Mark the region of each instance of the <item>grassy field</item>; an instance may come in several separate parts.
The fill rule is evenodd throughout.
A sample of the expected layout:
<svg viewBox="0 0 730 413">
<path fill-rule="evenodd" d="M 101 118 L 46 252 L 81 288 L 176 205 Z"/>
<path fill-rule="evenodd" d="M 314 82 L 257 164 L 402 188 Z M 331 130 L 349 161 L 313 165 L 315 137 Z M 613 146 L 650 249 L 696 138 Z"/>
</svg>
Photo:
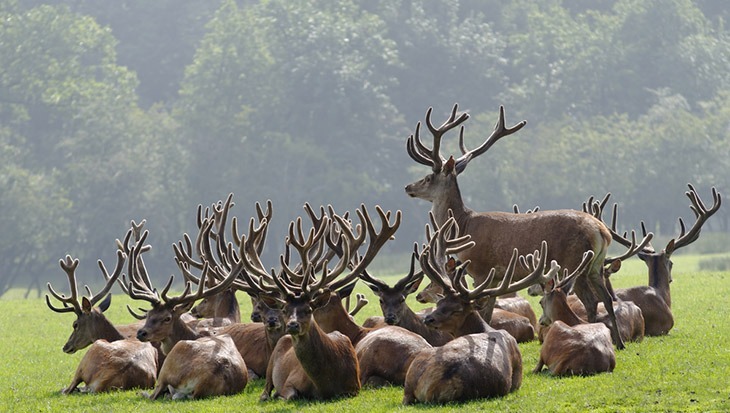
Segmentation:
<svg viewBox="0 0 730 413">
<path fill-rule="evenodd" d="M 70 333 L 74 315 L 52 313 L 40 299 L 21 300 L 22 291 L 12 291 L 0 301 L 0 330 L 5 353 L 0 362 L 0 411 L 101 411 L 105 412 L 188 411 L 225 412 L 229 411 L 308 412 L 422 411 L 427 410 L 470 412 L 484 411 L 555 412 L 589 411 L 608 412 L 730 411 L 730 380 L 727 375 L 730 368 L 730 320 L 727 314 L 730 292 L 730 272 L 697 272 L 697 257 L 679 255 L 675 260 L 672 290 L 675 327 L 668 336 L 646 339 L 640 343 L 629 343 L 626 350 L 617 353 L 617 365 L 614 372 L 590 377 L 554 378 L 546 374 L 531 374 L 539 353 L 539 344 L 535 342 L 520 345 L 525 372 L 522 387 L 506 397 L 445 406 L 401 406 L 402 388 L 365 389 L 356 397 L 323 403 L 274 401 L 265 403 L 257 402 L 263 386 L 263 380 L 251 381 L 242 394 L 196 401 L 150 401 L 140 396 L 137 390 L 96 395 L 82 394 L 63 396 L 58 392 L 69 383 L 83 352 L 72 355 L 62 353 L 61 348 Z M 646 283 L 646 268 L 639 260 L 629 260 L 613 279 L 617 287 Z M 133 322 L 124 305 L 130 301 L 116 292 L 108 316 L 117 323 Z M 360 321 L 381 311 L 366 286 L 358 285 L 358 291 L 369 294 L 370 302 L 356 318 Z M 61 289 L 65 280 L 60 269 L 57 284 Z M 247 317 L 248 307 L 243 305 L 243 317 Z M 248 304 L 248 300 L 241 296 L 239 302 Z M 422 308 L 414 302 L 413 308 Z"/>
</svg>

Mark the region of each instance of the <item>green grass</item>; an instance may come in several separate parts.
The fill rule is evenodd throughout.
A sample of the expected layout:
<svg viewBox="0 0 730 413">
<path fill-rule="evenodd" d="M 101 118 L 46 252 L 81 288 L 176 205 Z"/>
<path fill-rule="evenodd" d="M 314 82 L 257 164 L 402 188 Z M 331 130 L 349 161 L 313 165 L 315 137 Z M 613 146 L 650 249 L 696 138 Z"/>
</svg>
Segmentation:
<svg viewBox="0 0 730 413">
<path fill-rule="evenodd" d="M 615 372 L 591 377 L 555 378 L 545 374 L 534 375 L 530 372 L 536 363 L 540 346 L 535 342 L 520 345 L 525 372 L 522 387 L 504 398 L 443 406 L 401 406 L 402 388 L 364 389 L 357 397 L 320 403 L 274 401 L 260 404 L 257 399 L 263 388 L 263 380 L 251 381 L 242 394 L 196 401 L 148 401 L 134 391 L 64 396 L 58 392 L 69 383 L 83 352 L 73 355 L 62 354 L 61 348 L 70 333 L 73 315 L 52 313 L 41 299 L 20 299 L 22 292 L 13 291 L 0 300 L 0 330 L 5 351 L 0 363 L 0 411 L 135 411 L 210 411 L 319 412 L 412 411 L 432 410 L 469 412 L 473 411 L 568 412 L 573 411 L 626 412 L 659 411 L 730 411 L 730 383 L 726 373 L 730 367 L 730 321 L 726 314 L 730 292 L 730 272 L 698 272 L 695 267 L 700 258 L 691 256 L 676 256 L 672 289 L 675 326 L 668 336 L 646 339 L 640 343 L 629 343 L 626 350 L 618 352 Z M 616 287 L 644 284 L 646 280 L 644 263 L 630 259 L 613 279 Z M 119 294 L 115 294 L 108 316 L 120 324 L 133 321 L 123 306 L 130 301 Z M 369 295 L 370 302 L 357 317 L 360 322 L 370 315 L 379 315 L 378 300 Z M 241 295 L 244 317 L 248 317 L 248 300 Z M 358 292 L 371 293 L 364 285 L 358 285 Z M 65 280 L 59 273 L 59 282 Z"/>
</svg>

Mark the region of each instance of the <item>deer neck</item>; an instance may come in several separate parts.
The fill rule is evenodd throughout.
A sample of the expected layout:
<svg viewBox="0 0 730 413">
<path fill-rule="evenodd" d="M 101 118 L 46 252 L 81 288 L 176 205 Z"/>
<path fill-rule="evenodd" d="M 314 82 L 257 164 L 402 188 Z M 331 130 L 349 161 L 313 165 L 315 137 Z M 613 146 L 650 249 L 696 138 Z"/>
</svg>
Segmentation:
<svg viewBox="0 0 730 413">
<path fill-rule="evenodd" d="M 451 333 L 456 337 L 460 337 L 465 335 L 482 333 L 494 331 L 494 329 L 481 317 L 476 309 L 474 309 L 467 313 L 458 330 Z"/>
<path fill-rule="evenodd" d="M 452 185 L 446 186 L 440 196 L 433 200 L 431 211 L 434 216 L 437 226 L 441 226 L 449 217 L 450 210 L 461 229 L 463 227 L 463 218 L 467 217 L 470 210 L 465 206 L 456 180 L 454 180 Z"/>
<path fill-rule="evenodd" d="M 333 349 L 333 345 L 332 341 L 322 329 L 317 324 L 313 319 L 306 333 L 299 335 L 291 335 L 296 356 L 309 377 L 316 383 L 317 379 L 326 379 L 332 375 L 332 368 L 337 362 L 330 359 L 338 356 L 337 352 Z"/>
<path fill-rule="evenodd" d="M 93 336 L 97 339 L 104 339 L 110 342 L 124 339 L 124 337 L 110 321 L 106 317 L 101 314 L 97 314 L 94 319 L 94 327 Z"/>
<path fill-rule="evenodd" d="M 551 301 L 552 311 L 552 322 L 559 320 L 570 326 L 574 326 L 580 324 L 585 324 L 586 322 L 578 317 L 574 311 L 568 305 L 566 296 L 563 292 L 559 297 L 556 293 L 556 297 Z"/>
<path fill-rule="evenodd" d="M 315 318 L 320 329 L 327 332 L 335 331 L 339 331 L 350 339 L 354 346 L 363 338 L 367 331 L 353 320 L 349 315 L 342 304 L 341 300 L 337 297 L 333 295 L 326 306 L 320 309 L 315 310 Z"/>
<path fill-rule="evenodd" d="M 671 309 L 670 281 L 671 277 L 670 260 L 665 254 L 658 254 L 650 257 L 652 259 L 645 260 L 648 268 L 648 285 L 653 288 L 656 292 L 667 304 Z"/>
<path fill-rule="evenodd" d="M 163 354 L 167 355 L 170 352 L 176 343 L 182 340 L 196 340 L 202 336 L 198 333 L 178 317 L 175 317 L 173 322 L 172 333 L 161 342 Z"/>
</svg>

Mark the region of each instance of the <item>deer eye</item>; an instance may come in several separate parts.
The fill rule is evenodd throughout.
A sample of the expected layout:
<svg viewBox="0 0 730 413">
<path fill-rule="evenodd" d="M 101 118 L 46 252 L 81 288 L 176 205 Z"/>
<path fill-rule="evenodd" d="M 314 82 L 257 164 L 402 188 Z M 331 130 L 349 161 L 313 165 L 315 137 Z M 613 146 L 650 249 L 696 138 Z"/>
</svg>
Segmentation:
<svg viewBox="0 0 730 413">
<path fill-rule="evenodd" d="M 74 321 L 72 326 L 74 330 L 78 328 L 78 321 Z"/>
<path fill-rule="evenodd" d="M 431 176 L 432 175 L 427 175 L 429 176 L 426 176 L 424 180 L 425 180 L 426 183 L 430 183 L 431 179 L 432 179 Z"/>
<path fill-rule="evenodd" d="M 163 320 L 164 323 L 168 323 L 172 321 L 172 317 L 168 315 L 169 316 L 166 316 Z"/>
</svg>

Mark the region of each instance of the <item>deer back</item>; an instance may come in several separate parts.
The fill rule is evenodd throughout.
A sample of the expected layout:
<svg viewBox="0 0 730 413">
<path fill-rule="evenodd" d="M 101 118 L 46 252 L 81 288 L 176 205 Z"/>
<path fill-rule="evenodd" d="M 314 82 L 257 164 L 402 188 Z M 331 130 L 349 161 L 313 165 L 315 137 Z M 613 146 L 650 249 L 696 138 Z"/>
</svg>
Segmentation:
<svg viewBox="0 0 730 413">
<path fill-rule="evenodd" d="M 588 375 L 613 371 L 615 364 L 615 353 L 611 338 L 610 330 L 602 323 L 579 324 L 574 326 L 570 326 L 557 319 L 546 330 L 537 366 L 533 371 L 538 373 L 546 364 L 552 375 Z"/>
<path fill-rule="evenodd" d="M 406 374 L 415 356 L 423 349 L 431 348 L 430 344 L 420 335 L 397 326 L 386 326 L 379 329 L 371 331 L 358 343 L 355 348 L 360 367 L 360 380 L 363 386 L 376 387 L 387 385 L 404 385 Z"/>
<path fill-rule="evenodd" d="M 246 365 L 241 355 L 236 348 L 230 336 L 226 335 L 203 337 L 196 340 L 182 340 L 177 342 L 166 358 L 160 372 L 156 388 L 150 398 L 155 399 L 169 392 L 172 399 L 195 399 L 213 396 L 237 394 L 244 390 L 248 381 L 248 375 Z"/>
<path fill-rule="evenodd" d="M 517 343 L 513 337 L 503 331 L 490 332 L 467 335 L 457 338 L 442 346 L 423 350 L 415 357 L 408 371 L 405 382 L 403 404 L 418 403 L 437 403 L 441 404 L 456 401 L 463 401 L 489 397 L 503 396 L 519 388 L 522 380 L 522 359 Z"/>
<path fill-rule="evenodd" d="M 82 358 L 70 385 L 62 391 L 65 395 L 74 392 L 80 383 L 86 383 L 86 390 L 95 393 L 113 390 L 126 390 L 136 388 L 153 388 L 157 372 L 157 350 L 149 343 L 143 343 L 136 340 L 119 340 L 111 342 L 101 339 L 92 344 Z"/>
</svg>

